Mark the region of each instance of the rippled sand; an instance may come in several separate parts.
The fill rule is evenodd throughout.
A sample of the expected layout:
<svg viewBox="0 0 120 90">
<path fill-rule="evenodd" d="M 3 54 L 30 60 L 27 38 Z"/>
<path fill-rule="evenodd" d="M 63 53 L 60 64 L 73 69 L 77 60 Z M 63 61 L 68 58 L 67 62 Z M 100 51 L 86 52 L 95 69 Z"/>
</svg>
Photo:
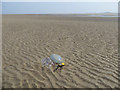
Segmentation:
<svg viewBox="0 0 120 90">
<path fill-rule="evenodd" d="M 46 88 L 89 88 L 98 87 L 102 88 L 107 87 L 118 87 L 118 48 L 118 33 L 117 18 L 108 18 L 76 17 L 69 16 L 69 17 L 65 16 L 43 15 L 3 15 L 3 25 L 2 38 L 3 42 L 2 45 L 3 51 L 2 49 L 3 55 L 2 59 L 3 73 L 3 88 L 41 88 L 39 87 Z M 64 68 L 60 73 L 60 71 L 54 72 L 47 69 L 41 67 L 41 61 L 44 57 L 48 57 L 53 53 L 61 55 L 64 58 L 66 66 Z"/>
</svg>

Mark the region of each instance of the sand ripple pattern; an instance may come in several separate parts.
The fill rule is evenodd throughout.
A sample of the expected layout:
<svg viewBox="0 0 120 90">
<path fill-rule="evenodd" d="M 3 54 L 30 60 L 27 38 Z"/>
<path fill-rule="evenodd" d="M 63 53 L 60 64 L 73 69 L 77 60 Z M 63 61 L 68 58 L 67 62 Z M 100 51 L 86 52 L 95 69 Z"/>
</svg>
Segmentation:
<svg viewBox="0 0 120 90">
<path fill-rule="evenodd" d="M 39 87 L 47 88 L 58 88 L 62 87 L 67 88 L 89 88 L 98 87 L 102 88 L 107 87 L 118 87 L 118 52 L 117 47 L 118 49 L 117 37 L 118 39 L 117 32 L 118 34 L 117 27 L 117 22 L 113 21 L 101 20 L 97 21 L 97 18 L 88 18 L 87 22 L 82 16 L 82 18 L 72 17 L 71 18 L 47 16 L 22 15 L 18 15 L 14 16 L 14 15 L 9 16 L 5 15 L 7 16 L 3 16 L 3 58 L 3 88 L 41 88 Z M 42 68 L 40 60 L 54 53 L 61 55 L 65 60 L 66 64 L 65 68 L 61 71 L 54 72 L 45 68 Z"/>
</svg>

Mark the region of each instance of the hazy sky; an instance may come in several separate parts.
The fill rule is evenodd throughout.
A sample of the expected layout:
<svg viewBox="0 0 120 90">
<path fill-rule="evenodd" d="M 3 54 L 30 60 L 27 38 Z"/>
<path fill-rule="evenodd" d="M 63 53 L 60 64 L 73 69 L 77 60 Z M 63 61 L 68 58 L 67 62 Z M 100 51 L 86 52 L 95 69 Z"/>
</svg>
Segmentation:
<svg viewBox="0 0 120 90">
<path fill-rule="evenodd" d="M 52 13 L 52 14 L 56 13 L 54 14 L 61 13 L 94 13 L 109 12 L 118 12 L 118 3 L 116 2 L 3 2 L 2 5 L 2 11 L 3 9 L 2 13 L 5 14 L 48 14 Z"/>
</svg>

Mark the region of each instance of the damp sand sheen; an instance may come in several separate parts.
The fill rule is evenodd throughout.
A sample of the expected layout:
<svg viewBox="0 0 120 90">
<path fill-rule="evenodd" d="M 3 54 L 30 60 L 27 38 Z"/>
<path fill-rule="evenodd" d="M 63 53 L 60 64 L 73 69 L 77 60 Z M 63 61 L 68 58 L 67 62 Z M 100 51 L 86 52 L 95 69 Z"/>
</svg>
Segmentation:
<svg viewBox="0 0 120 90">
<path fill-rule="evenodd" d="M 2 39 L 2 62 L 3 88 L 41 88 L 39 87 L 46 88 L 95 88 L 118 87 L 118 35 L 118 25 L 117 18 L 111 17 L 112 18 L 106 17 L 76 17 L 68 16 L 70 17 L 65 16 L 43 15 L 3 15 Z M 60 55 L 64 60 L 66 65 L 62 71 L 53 72 L 53 69 L 50 70 L 46 68 L 42 68 L 41 61 L 43 58 L 48 57 L 54 53 Z"/>
</svg>

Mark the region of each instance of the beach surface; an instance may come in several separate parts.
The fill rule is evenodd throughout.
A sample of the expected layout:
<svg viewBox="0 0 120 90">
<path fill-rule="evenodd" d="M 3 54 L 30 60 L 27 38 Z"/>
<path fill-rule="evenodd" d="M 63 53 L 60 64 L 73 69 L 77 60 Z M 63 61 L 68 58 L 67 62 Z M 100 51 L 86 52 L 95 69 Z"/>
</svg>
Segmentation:
<svg viewBox="0 0 120 90">
<path fill-rule="evenodd" d="M 2 71 L 3 83 L 2 87 L 5 88 L 95 88 L 118 87 L 118 30 L 118 23 L 117 18 L 113 17 L 82 17 L 51 15 L 3 15 L 2 18 L 3 19 L 2 26 Z M 59 70 L 53 73 L 53 69 L 50 70 L 46 68 L 42 68 L 41 61 L 44 57 L 48 57 L 52 54 L 58 54 L 64 59 L 65 63 L 64 69 L 61 71 Z"/>
</svg>

